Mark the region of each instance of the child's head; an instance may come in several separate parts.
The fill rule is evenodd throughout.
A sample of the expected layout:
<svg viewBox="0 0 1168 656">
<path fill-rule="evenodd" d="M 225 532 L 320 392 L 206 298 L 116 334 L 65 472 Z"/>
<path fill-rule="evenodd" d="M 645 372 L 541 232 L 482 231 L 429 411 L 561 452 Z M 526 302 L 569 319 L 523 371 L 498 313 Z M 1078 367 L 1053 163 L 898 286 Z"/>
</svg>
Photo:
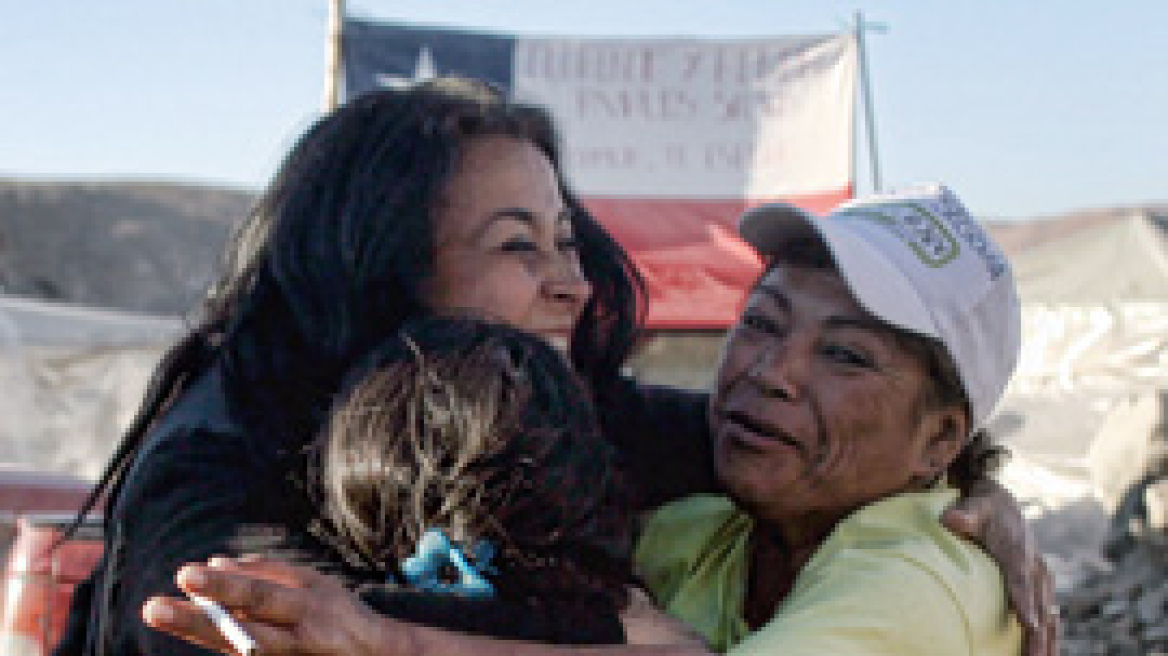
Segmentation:
<svg viewBox="0 0 1168 656">
<path fill-rule="evenodd" d="M 410 554 L 426 529 L 442 529 L 467 552 L 479 540 L 488 540 L 494 547 L 499 595 L 537 599 L 562 593 L 600 592 L 615 600 L 623 599 L 623 587 L 630 578 L 628 560 L 630 535 L 624 488 L 617 473 L 613 448 L 601 437 L 589 394 L 558 353 L 537 338 L 504 326 L 471 319 L 429 318 L 407 322 L 396 335 L 383 343 L 350 374 L 319 442 L 325 513 L 350 558 L 364 566 L 393 573 Z"/>
</svg>

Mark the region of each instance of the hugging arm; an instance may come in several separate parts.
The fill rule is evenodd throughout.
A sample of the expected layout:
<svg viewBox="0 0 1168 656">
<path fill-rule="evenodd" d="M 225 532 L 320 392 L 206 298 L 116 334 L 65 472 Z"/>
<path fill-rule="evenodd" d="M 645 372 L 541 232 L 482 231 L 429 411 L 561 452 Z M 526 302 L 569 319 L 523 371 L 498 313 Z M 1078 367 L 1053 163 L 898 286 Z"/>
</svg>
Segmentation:
<svg viewBox="0 0 1168 656">
<path fill-rule="evenodd" d="M 654 633 L 653 638 L 659 644 L 580 647 L 566 647 L 470 635 L 408 623 L 377 615 L 333 578 L 309 569 L 263 559 L 215 560 L 210 566 L 192 565 L 181 570 L 177 579 L 183 588 L 216 600 L 235 614 L 264 654 L 293 654 L 377 656 L 696 656 L 710 653 L 683 631 Z M 181 599 L 152 598 L 143 611 L 147 622 L 160 630 L 226 654 L 236 653 L 196 606 Z"/>
<path fill-rule="evenodd" d="M 573 622 L 540 609 L 523 609 L 496 600 L 488 604 L 418 594 L 385 581 L 373 581 L 347 569 L 328 549 L 295 527 L 303 522 L 297 513 L 281 512 L 262 500 L 269 490 L 285 490 L 280 496 L 288 508 L 308 504 L 283 482 L 269 479 L 236 463 L 214 462 L 207 457 L 191 458 L 191 449 L 183 449 L 185 459 L 171 459 L 158 452 L 147 453 L 142 463 L 147 464 L 124 490 L 111 520 L 106 561 L 94 580 L 96 593 L 90 601 L 98 615 L 88 629 L 89 648 L 79 644 L 61 652 L 61 656 L 73 653 L 161 654 L 187 655 L 206 654 L 205 650 L 145 626 L 140 618 L 142 605 L 151 597 L 162 595 L 174 597 L 181 594 L 174 582 L 175 572 L 188 562 L 200 562 L 216 556 L 262 553 L 285 562 L 292 561 L 323 579 L 334 581 L 336 588 L 360 602 L 346 608 L 361 608 L 374 615 L 387 615 L 479 633 L 503 633 L 540 641 L 584 642 L 600 639 L 619 643 L 622 633 L 616 618 L 608 613 Z M 198 435 L 199 440 L 214 441 L 217 435 Z M 354 594 L 345 586 L 359 584 Z"/>
<path fill-rule="evenodd" d="M 499 600 L 485 602 L 421 594 L 346 567 L 333 552 L 305 531 L 309 502 L 288 482 L 237 466 L 211 460 L 206 446 L 218 436 L 200 435 L 203 457 L 191 458 L 192 448 L 183 448 L 183 459 L 161 458 L 159 453 L 146 454 L 147 471 L 135 477 L 121 498 L 122 509 L 115 514 L 110 545 L 115 553 L 107 567 L 104 588 L 110 603 L 104 605 L 104 642 L 114 654 L 202 654 L 206 651 L 145 626 L 140 619 L 141 608 L 150 596 L 180 594 L 174 582 L 175 573 L 184 563 L 204 561 L 214 556 L 262 553 L 284 562 L 293 561 L 359 602 L 345 608 L 361 608 L 374 616 L 383 615 L 475 633 L 513 635 L 536 641 L 582 643 L 594 641 L 619 642 L 623 636 L 617 617 L 607 612 L 572 621 L 541 608 L 531 610 Z"/>
<path fill-rule="evenodd" d="M 672 638 L 656 639 L 657 644 L 608 647 L 555 647 L 536 643 L 478 637 L 408 623 L 381 617 L 333 578 L 309 569 L 261 559 L 221 562 L 215 567 L 196 565 L 182 569 L 179 578 L 183 588 L 214 598 L 246 620 L 242 623 L 268 654 L 426 654 L 482 656 L 585 656 L 677 656 L 709 653 L 701 646 L 677 631 Z M 202 611 L 182 599 L 153 597 L 144 610 L 148 624 L 178 637 L 228 654 L 233 653 Z M 1055 654 L 1053 640 L 1027 646 L 1026 655 L 1047 656 Z M 628 635 L 635 633 L 625 617 Z"/>
<path fill-rule="evenodd" d="M 1025 656 L 1052 656 L 1058 652 L 1059 617 L 1055 603 L 1053 578 L 1033 540 L 1017 501 L 1000 483 L 990 479 L 982 479 L 974 482 L 958 501 L 945 511 L 941 521 L 948 529 L 978 544 L 993 558 L 1002 573 L 1008 598 L 1023 630 Z"/>
</svg>

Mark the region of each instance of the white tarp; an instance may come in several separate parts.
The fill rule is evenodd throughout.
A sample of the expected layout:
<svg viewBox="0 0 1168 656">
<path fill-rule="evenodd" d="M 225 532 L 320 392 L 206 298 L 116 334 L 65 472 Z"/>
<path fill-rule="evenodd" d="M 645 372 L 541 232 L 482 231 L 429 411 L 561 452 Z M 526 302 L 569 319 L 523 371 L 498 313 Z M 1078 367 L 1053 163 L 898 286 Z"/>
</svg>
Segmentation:
<svg viewBox="0 0 1168 656">
<path fill-rule="evenodd" d="M 152 370 L 165 348 L 177 337 L 182 323 L 174 318 L 130 314 L 0 295 L 0 424 L 0 463 L 24 469 L 66 472 L 92 479 L 99 473 L 121 433 L 137 409 Z"/>
<path fill-rule="evenodd" d="M 1168 243 L 1163 220 L 1148 212 L 1133 211 L 1075 221 L 1052 222 L 1039 226 L 1048 237 L 1022 247 L 1010 248 L 1023 302 L 1023 354 L 995 424 L 1015 454 L 1003 477 L 1008 487 L 1028 505 L 1044 549 L 1066 558 L 1065 566 L 1074 570 L 1076 558 L 1091 558 L 1106 536 L 1111 517 L 1134 483 L 1146 474 L 1156 454 L 1164 421 L 1164 395 L 1168 387 Z"/>
</svg>

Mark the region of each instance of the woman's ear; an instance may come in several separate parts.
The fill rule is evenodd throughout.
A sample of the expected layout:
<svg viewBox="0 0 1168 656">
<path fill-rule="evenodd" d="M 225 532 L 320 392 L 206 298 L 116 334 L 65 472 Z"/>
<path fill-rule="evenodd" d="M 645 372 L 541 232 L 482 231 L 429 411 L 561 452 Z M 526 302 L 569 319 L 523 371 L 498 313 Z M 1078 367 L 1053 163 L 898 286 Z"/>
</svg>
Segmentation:
<svg viewBox="0 0 1168 656">
<path fill-rule="evenodd" d="M 970 427 L 968 415 L 964 409 L 958 406 L 950 406 L 925 411 L 921 424 L 924 442 L 919 459 L 915 465 L 914 480 L 933 481 L 943 474 L 957 457 L 968 441 L 970 433 Z"/>
</svg>

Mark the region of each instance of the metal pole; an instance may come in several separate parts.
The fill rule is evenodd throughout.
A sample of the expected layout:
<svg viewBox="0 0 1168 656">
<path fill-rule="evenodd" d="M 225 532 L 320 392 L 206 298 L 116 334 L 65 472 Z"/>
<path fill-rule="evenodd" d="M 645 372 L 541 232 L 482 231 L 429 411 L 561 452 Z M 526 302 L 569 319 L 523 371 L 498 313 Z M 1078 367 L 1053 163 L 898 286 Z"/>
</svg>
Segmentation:
<svg viewBox="0 0 1168 656">
<path fill-rule="evenodd" d="M 873 101 L 871 97 L 871 87 L 869 78 L 864 36 L 866 30 L 873 29 L 881 32 L 885 29 L 883 25 L 870 23 L 866 23 L 861 12 L 857 11 L 855 15 L 855 21 L 854 28 L 857 41 L 861 90 L 865 112 L 865 123 L 868 140 L 868 148 L 870 160 L 870 169 L 874 191 L 882 192 L 882 182 L 879 163 Z"/>
<path fill-rule="evenodd" d="M 329 18 L 326 51 L 326 57 L 325 86 L 323 104 L 323 110 L 328 113 L 338 106 L 339 86 L 339 81 L 341 73 L 341 49 L 344 9 L 344 0 L 329 0 Z"/>
</svg>

